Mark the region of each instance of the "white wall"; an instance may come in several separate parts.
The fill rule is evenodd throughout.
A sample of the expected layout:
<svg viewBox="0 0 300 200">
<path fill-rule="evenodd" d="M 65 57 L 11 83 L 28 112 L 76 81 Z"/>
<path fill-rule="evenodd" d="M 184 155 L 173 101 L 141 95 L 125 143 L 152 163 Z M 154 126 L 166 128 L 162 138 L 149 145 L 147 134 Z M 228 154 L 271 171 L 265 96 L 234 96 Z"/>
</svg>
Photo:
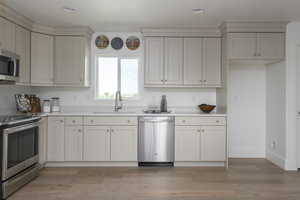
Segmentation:
<svg viewBox="0 0 300 200">
<path fill-rule="evenodd" d="M 28 87 L 19 86 L 11 85 L 0 85 L 0 115 L 12 114 L 16 113 L 16 105 L 15 101 L 14 94 L 23 93 L 30 93 L 30 88 Z"/>
<path fill-rule="evenodd" d="M 286 136 L 285 132 L 286 118 L 285 111 L 286 113 L 286 94 L 285 83 L 286 79 L 285 74 L 285 62 L 269 65 L 266 68 L 266 130 L 266 158 L 282 168 L 285 168 L 286 142 Z"/>
<path fill-rule="evenodd" d="M 140 99 L 125 102 L 125 106 L 134 107 L 144 107 L 153 104 L 159 105 L 162 93 L 167 95 L 168 105 L 172 107 L 183 108 L 181 109 L 190 108 L 197 109 L 197 105 L 203 103 L 216 104 L 216 89 L 175 89 L 143 88 L 143 72 L 141 69 L 140 74 Z M 61 98 L 61 103 L 65 110 L 75 109 L 80 110 L 84 109 L 86 110 L 103 109 L 103 106 L 108 106 L 112 107 L 115 101 L 103 101 L 95 100 L 95 77 L 94 64 L 92 68 L 91 78 L 92 82 L 91 88 L 54 88 L 36 87 L 32 90 L 43 97 L 50 97 L 57 96 Z M 116 51 L 110 47 L 103 50 L 97 49 L 94 44 L 95 38 L 101 34 L 105 34 L 110 40 L 114 37 L 121 37 L 125 42 L 127 37 L 133 35 L 138 36 L 142 42 L 142 34 L 137 32 L 129 33 L 111 33 L 107 32 L 105 33 L 94 33 L 92 40 L 92 59 L 94 62 L 95 55 L 110 55 L 131 56 L 140 58 L 140 68 L 143 69 L 143 52 L 144 48 L 142 43 L 138 50 L 132 51 L 128 50 L 125 46 L 120 50 Z"/>
<path fill-rule="evenodd" d="M 228 119 L 229 155 L 230 157 L 253 158 L 265 157 L 265 133 L 266 129 L 265 125 L 266 113 L 266 81 L 266 69 L 264 65 L 238 65 L 236 64 L 229 67 L 228 88 Z"/>
</svg>

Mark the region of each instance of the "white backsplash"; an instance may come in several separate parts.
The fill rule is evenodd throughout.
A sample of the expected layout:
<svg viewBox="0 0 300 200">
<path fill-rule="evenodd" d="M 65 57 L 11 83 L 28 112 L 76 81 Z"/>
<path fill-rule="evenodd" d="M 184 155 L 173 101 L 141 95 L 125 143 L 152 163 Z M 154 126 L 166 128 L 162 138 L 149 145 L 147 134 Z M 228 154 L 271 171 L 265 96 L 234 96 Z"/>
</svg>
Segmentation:
<svg viewBox="0 0 300 200">
<path fill-rule="evenodd" d="M 20 93 L 31 93 L 31 89 L 29 87 L 12 85 L 0 85 L 0 115 L 12 114 L 16 113 L 16 105 L 14 95 Z"/>
<path fill-rule="evenodd" d="M 215 89 L 185 89 L 175 89 L 167 88 L 169 89 L 149 88 L 145 88 L 141 91 L 141 95 L 139 99 L 126 101 L 124 103 L 124 109 L 131 110 L 140 110 L 145 108 L 150 105 L 155 105 L 159 106 L 161 97 L 163 94 L 167 95 L 167 100 L 169 108 L 183 111 L 190 110 L 197 111 L 197 105 L 204 103 L 212 104 L 216 104 L 216 93 Z M 103 110 L 111 110 L 114 105 L 114 100 L 109 101 L 101 100 L 95 100 L 93 88 L 55 88 L 35 87 L 31 90 L 42 98 L 59 97 L 61 102 L 62 110 L 70 112 L 73 111 L 83 111 L 87 112 Z"/>
</svg>

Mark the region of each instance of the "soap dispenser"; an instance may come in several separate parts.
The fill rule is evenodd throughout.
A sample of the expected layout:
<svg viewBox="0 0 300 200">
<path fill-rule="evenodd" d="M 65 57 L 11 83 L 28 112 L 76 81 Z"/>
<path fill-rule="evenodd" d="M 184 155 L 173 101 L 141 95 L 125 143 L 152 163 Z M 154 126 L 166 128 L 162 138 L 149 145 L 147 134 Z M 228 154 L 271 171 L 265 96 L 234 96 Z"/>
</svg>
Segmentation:
<svg viewBox="0 0 300 200">
<path fill-rule="evenodd" d="M 167 106 L 167 102 L 166 95 L 162 95 L 160 107 L 160 111 L 163 112 L 168 112 Z"/>
</svg>

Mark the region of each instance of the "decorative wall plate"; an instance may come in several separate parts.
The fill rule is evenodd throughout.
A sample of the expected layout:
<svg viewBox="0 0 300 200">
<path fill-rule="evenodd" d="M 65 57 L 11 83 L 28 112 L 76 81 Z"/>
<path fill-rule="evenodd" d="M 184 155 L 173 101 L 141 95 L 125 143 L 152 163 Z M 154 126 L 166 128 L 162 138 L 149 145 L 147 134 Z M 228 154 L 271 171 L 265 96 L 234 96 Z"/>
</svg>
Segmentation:
<svg viewBox="0 0 300 200">
<path fill-rule="evenodd" d="M 100 49 L 104 49 L 108 47 L 109 43 L 109 40 L 107 36 L 103 35 L 99 35 L 96 39 L 95 41 L 95 45 Z"/>
<path fill-rule="evenodd" d="M 139 48 L 140 44 L 140 41 L 138 37 L 134 36 L 131 36 L 127 38 L 126 43 L 127 48 L 131 50 L 137 50 L 135 49 Z"/>
<path fill-rule="evenodd" d="M 118 50 L 122 48 L 124 43 L 123 42 L 123 41 L 120 37 L 116 37 L 112 39 L 111 44 L 111 45 L 113 49 Z"/>
</svg>

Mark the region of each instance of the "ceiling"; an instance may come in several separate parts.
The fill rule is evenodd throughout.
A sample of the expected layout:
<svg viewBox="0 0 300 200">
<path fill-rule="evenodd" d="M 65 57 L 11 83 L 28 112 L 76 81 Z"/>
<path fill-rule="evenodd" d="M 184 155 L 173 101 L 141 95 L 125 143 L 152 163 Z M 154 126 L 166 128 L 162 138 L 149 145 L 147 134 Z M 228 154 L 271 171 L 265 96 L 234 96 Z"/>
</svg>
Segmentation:
<svg viewBox="0 0 300 200">
<path fill-rule="evenodd" d="M 57 26 L 64 26 L 87 25 L 91 27 L 96 31 L 111 30 L 131 30 L 143 27 L 162 27 L 166 28 L 216 26 L 225 20 L 270 21 L 300 21 L 300 0 L 0 0 L 0 1 L 36 22 L 44 25 Z M 64 6 L 70 7 L 78 10 L 73 13 L 65 12 L 62 8 Z M 192 12 L 192 8 L 202 8 L 206 11 L 201 14 L 196 14 Z"/>
</svg>

